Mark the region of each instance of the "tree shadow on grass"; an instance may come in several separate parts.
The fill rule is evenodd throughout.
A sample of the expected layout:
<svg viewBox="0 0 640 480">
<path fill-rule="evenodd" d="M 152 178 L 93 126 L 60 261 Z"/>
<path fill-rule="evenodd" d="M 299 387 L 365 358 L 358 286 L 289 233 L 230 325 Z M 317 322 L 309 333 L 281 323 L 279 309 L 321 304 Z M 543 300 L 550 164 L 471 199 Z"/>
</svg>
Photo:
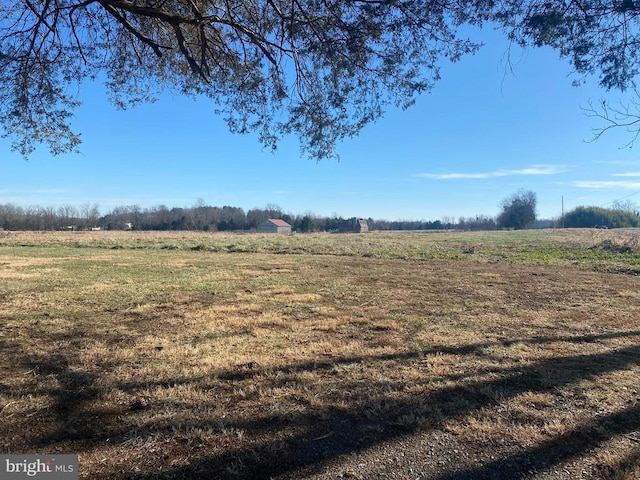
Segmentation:
<svg viewBox="0 0 640 480">
<path fill-rule="evenodd" d="M 572 459 L 580 454 L 598 447 L 613 437 L 640 430 L 640 404 L 608 415 L 597 417 L 592 421 L 581 427 L 547 441 L 533 448 L 528 449 L 520 453 L 502 458 L 488 464 L 449 474 L 433 477 L 433 480 L 455 480 L 509 478 L 515 480 L 526 478 L 530 473 L 539 471 Z M 635 454 L 618 463 L 619 469 L 630 468 L 638 465 L 639 455 Z"/>
<path fill-rule="evenodd" d="M 246 447 L 226 448 L 221 454 L 196 456 L 190 464 L 171 467 L 162 471 L 130 472 L 122 474 L 124 478 L 153 479 L 268 478 L 272 477 L 295 478 L 301 470 L 308 472 L 319 471 L 326 462 L 345 454 L 355 453 L 391 440 L 417 433 L 441 428 L 446 421 L 472 413 L 529 392 L 545 393 L 608 373 L 640 365 L 640 345 L 600 353 L 547 359 L 515 369 L 505 368 L 496 370 L 500 377 L 489 380 L 468 379 L 462 384 L 440 388 L 427 395 L 402 394 L 382 388 L 379 395 L 359 403 L 318 412 L 309 408 L 286 419 L 259 415 L 249 420 L 232 415 L 223 422 L 226 428 L 239 430 L 273 439 Z M 109 437 L 112 445 L 130 438 L 132 428 L 125 416 L 119 428 L 111 428 L 104 434 L 100 423 L 107 419 L 85 409 L 85 404 L 101 395 L 90 373 L 71 370 L 67 358 L 58 352 L 46 356 L 29 356 L 29 366 L 38 373 L 54 378 L 58 384 L 46 392 L 55 398 L 53 409 L 58 425 L 56 429 L 41 437 L 37 443 L 39 449 L 51 448 L 61 442 L 77 440 L 81 452 L 94 449 Z M 620 434 L 638 429 L 640 416 L 637 405 L 606 416 L 598 417 L 578 429 L 551 439 L 526 451 L 502 458 L 478 468 L 469 468 L 435 477 L 444 480 L 468 478 L 497 478 L 507 471 L 510 478 L 525 478 L 529 471 L 548 467 L 581 454 Z M 326 362 L 304 362 L 265 370 L 256 365 L 244 365 L 216 375 L 218 379 L 234 387 L 269 381 L 267 374 L 327 370 L 339 365 L 364 362 L 409 361 L 426 354 L 420 351 L 397 354 L 341 358 Z M 518 343 L 541 343 L 561 341 L 578 343 L 599 341 L 640 335 L 640 330 L 607 334 L 536 338 L 466 345 L 459 347 L 431 345 L 428 354 L 446 353 L 460 355 L 479 354 L 485 347 Z M 220 427 L 215 421 L 190 418 L 186 421 L 170 419 L 136 426 L 135 435 L 142 438 L 163 435 L 170 438 L 186 437 L 193 428 Z M 159 386 L 198 384 L 206 377 L 179 377 L 155 382 L 124 382 L 116 387 L 122 391 L 134 392 Z M 282 438 L 272 434 L 280 428 L 294 427 L 299 433 Z M 377 412 L 374 416 L 362 412 Z"/>
<path fill-rule="evenodd" d="M 618 479 L 627 478 L 640 478 L 640 445 L 636 445 L 636 447 L 626 456 L 614 464 L 608 466 L 607 473 L 610 473 L 609 477 Z M 636 437 L 629 437 L 639 444 L 640 444 L 640 438 Z"/>
<path fill-rule="evenodd" d="M 71 370 L 66 356 L 60 353 L 54 353 L 47 356 L 41 356 L 30 355 L 28 363 L 34 373 L 51 376 L 54 384 L 46 389 L 45 393 L 54 398 L 54 403 L 50 409 L 58 419 L 55 423 L 59 426 L 38 442 L 43 445 L 51 444 L 61 440 L 80 439 L 93 432 L 91 425 L 92 417 L 82 406 L 100 395 L 99 389 L 95 387 L 93 375 L 85 371 Z"/>
<path fill-rule="evenodd" d="M 491 347 L 500 346 L 508 347 L 517 344 L 544 344 L 554 342 L 589 343 L 636 336 L 640 337 L 640 330 L 633 331 L 571 336 L 546 337 L 535 337 L 527 339 L 521 339 L 478 343 L 459 346 L 431 345 L 420 351 L 411 351 L 400 353 L 383 354 L 374 356 L 345 356 L 334 358 L 329 361 L 315 361 L 301 362 L 290 365 L 279 366 L 270 370 L 270 373 L 278 372 L 287 374 L 308 371 L 330 370 L 340 365 L 346 365 L 365 362 L 406 361 L 430 355 L 444 354 L 459 355 L 480 354 L 484 350 Z M 249 362 L 216 374 L 217 378 L 232 381 L 240 381 L 250 379 L 264 372 L 256 363 Z M 130 381 L 119 383 L 118 388 L 124 391 L 133 391 L 154 386 L 163 386 L 168 387 L 201 381 L 203 377 L 187 377 L 154 383 Z M 502 373 L 506 369 L 500 369 Z"/>
<path fill-rule="evenodd" d="M 304 428 L 304 432 L 286 439 L 286 445 L 280 440 L 268 442 L 249 448 L 228 449 L 221 455 L 203 457 L 187 465 L 160 472 L 131 473 L 127 478 L 145 479 L 160 478 L 184 479 L 227 478 L 267 478 L 279 476 L 295 478 L 298 470 L 319 471 L 325 462 L 345 454 L 354 453 L 393 439 L 442 427 L 446 421 L 472 413 L 529 392 L 546 393 L 585 380 L 591 380 L 600 375 L 640 365 L 640 347 L 636 345 L 603 353 L 569 356 L 544 360 L 521 368 L 517 371 L 506 371 L 502 377 L 493 380 L 469 381 L 462 385 L 441 388 L 428 395 L 397 395 L 394 391 L 370 399 L 356 408 L 333 409 L 320 415 L 307 412 L 297 415 L 293 421 Z M 640 427 L 640 407 L 633 406 L 621 411 L 597 418 L 575 430 L 551 439 L 524 452 L 500 459 L 487 465 L 440 476 L 441 480 L 471 478 L 525 478 L 531 470 L 545 468 L 584 453 L 617 435 L 636 430 Z M 257 418 L 252 421 L 230 421 L 228 425 L 247 431 L 268 431 L 279 426 L 267 418 Z M 200 425 L 196 422 L 165 427 L 180 431 Z M 361 414 L 362 411 L 377 411 L 376 418 Z M 401 418 L 414 418 L 415 422 L 397 422 Z"/>
</svg>

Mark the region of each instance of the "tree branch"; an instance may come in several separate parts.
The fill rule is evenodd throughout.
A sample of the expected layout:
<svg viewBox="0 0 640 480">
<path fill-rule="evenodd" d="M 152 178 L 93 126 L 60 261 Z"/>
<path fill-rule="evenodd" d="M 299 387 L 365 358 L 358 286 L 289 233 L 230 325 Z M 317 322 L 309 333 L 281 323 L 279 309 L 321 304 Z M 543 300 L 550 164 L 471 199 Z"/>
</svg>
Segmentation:
<svg viewBox="0 0 640 480">
<path fill-rule="evenodd" d="M 640 91 L 635 90 L 635 99 L 631 99 L 631 104 L 626 105 L 621 102 L 617 105 L 612 106 L 604 100 L 601 100 L 601 105 L 597 107 L 590 101 L 587 107 L 581 107 L 588 118 L 595 118 L 604 121 L 604 126 L 592 129 L 593 137 L 590 142 L 596 141 L 605 133 L 613 129 L 624 128 L 627 132 L 631 134 L 631 140 L 623 146 L 631 148 L 640 135 L 640 104 L 638 99 L 640 98 Z"/>
<path fill-rule="evenodd" d="M 157 56 L 161 58 L 163 54 L 161 49 L 166 49 L 170 51 L 171 47 L 162 46 L 151 39 L 145 36 L 128 21 L 109 1 L 103 0 L 99 0 L 100 5 L 107 11 L 128 31 L 142 42 L 150 47 Z"/>
</svg>

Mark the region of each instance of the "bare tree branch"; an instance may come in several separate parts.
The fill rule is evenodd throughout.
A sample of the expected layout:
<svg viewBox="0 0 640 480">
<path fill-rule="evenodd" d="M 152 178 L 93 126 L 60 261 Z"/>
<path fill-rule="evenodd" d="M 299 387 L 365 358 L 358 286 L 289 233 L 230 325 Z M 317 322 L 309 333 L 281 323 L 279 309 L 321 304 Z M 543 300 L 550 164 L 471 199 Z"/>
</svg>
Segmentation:
<svg viewBox="0 0 640 480">
<path fill-rule="evenodd" d="M 589 102 L 587 107 L 581 107 L 588 118 L 595 118 L 603 122 L 603 126 L 592 129 L 593 137 L 590 142 L 599 140 L 605 133 L 614 129 L 623 129 L 630 134 L 630 139 L 623 147 L 632 147 L 640 135 L 640 104 L 638 99 L 640 98 L 640 91 L 635 90 L 635 97 L 626 104 L 620 101 L 616 104 L 612 105 L 605 100 L 601 100 L 597 106 Z"/>
</svg>

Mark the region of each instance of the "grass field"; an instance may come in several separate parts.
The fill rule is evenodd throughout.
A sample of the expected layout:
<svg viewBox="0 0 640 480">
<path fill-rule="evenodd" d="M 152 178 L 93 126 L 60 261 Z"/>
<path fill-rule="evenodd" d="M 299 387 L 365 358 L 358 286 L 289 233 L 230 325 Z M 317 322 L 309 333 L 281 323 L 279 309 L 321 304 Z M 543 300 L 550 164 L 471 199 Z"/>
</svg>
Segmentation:
<svg viewBox="0 0 640 480">
<path fill-rule="evenodd" d="M 406 439 L 438 439 L 446 449 L 455 444 L 457 462 L 434 459 L 428 478 L 591 478 L 640 479 L 640 243 L 634 234 L 599 230 L 548 230 L 516 232 L 270 235 L 130 232 L 0 233 L 0 451 L 4 453 L 80 453 L 80 477 L 93 479 L 220 478 L 303 478 L 351 455 Z M 355 465 L 335 475 L 369 479 L 369 473 Z"/>
</svg>

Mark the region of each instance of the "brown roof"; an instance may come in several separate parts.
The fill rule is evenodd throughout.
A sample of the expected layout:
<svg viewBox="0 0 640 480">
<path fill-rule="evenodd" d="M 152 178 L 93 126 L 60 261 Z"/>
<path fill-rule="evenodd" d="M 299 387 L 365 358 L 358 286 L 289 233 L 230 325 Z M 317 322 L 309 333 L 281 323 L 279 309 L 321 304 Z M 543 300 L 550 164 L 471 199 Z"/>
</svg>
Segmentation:
<svg viewBox="0 0 640 480">
<path fill-rule="evenodd" d="M 268 219 L 268 221 L 279 227 L 290 227 L 291 225 L 281 219 Z"/>
</svg>

